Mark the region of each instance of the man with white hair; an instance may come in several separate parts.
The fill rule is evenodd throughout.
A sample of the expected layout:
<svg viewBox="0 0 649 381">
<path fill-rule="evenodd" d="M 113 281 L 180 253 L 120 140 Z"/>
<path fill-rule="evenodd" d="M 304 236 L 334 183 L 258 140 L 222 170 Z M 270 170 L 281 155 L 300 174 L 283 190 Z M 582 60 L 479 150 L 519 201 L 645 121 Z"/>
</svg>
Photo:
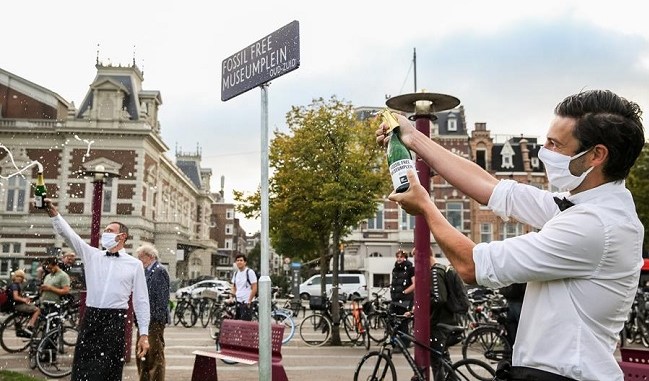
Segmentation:
<svg viewBox="0 0 649 381">
<path fill-rule="evenodd" d="M 136 255 L 143 265 L 145 270 L 145 274 L 149 297 L 150 311 L 150 319 L 148 336 L 149 340 L 149 351 L 147 356 L 143 358 L 137 357 L 136 362 L 140 381 L 165 381 L 164 331 L 166 324 L 170 323 L 168 310 L 170 291 L 170 282 L 168 273 L 164 267 L 160 264 L 157 250 L 152 244 L 144 244 L 136 250 Z"/>
</svg>

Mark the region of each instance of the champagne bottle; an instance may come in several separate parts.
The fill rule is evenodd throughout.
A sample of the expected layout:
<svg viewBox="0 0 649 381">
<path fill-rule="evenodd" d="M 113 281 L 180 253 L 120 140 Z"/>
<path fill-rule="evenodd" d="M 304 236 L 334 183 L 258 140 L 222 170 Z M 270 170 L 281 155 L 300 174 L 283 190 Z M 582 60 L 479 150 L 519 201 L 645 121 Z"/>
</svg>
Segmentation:
<svg viewBox="0 0 649 381">
<path fill-rule="evenodd" d="M 405 146 L 400 137 L 400 127 L 397 120 L 389 110 L 383 110 L 381 114 L 384 121 L 390 128 L 390 133 L 388 138 L 387 153 L 387 159 L 394 189 L 397 194 L 408 190 L 410 184 L 407 178 L 407 171 L 411 169 L 415 171 L 415 166 L 409 149 Z"/>
<path fill-rule="evenodd" d="M 41 209 L 45 208 L 45 204 L 44 200 L 47 195 L 47 191 L 44 180 L 43 174 L 42 172 L 38 172 L 36 187 L 34 193 L 35 200 L 35 204 L 36 208 L 40 208 Z"/>
</svg>

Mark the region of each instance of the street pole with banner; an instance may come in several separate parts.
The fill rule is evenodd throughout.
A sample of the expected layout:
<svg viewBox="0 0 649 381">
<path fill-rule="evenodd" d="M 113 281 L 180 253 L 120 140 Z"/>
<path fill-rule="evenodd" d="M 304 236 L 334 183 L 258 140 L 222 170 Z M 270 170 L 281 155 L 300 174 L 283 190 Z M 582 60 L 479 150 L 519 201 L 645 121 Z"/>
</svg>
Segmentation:
<svg viewBox="0 0 649 381">
<path fill-rule="evenodd" d="M 260 253 L 261 275 L 258 281 L 259 309 L 259 380 L 271 380 L 272 354 L 270 317 L 271 307 L 271 282 L 269 274 L 269 206 L 268 109 L 268 87 L 269 81 L 285 74 L 298 68 L 300 63 L 299 22 L 295 20 L 223 60 L 222 65 L 221 96 L 222 101 L 226 101 L 259 85 L 261 92 L 261 232 Z"/>
</svg>

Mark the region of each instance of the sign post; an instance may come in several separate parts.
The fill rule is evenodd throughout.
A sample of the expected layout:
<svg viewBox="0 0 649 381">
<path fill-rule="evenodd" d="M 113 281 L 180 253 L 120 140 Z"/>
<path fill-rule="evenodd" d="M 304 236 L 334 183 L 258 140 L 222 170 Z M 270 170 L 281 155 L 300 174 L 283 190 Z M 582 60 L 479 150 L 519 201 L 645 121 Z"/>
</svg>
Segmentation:
<svg viewBox="0 0 649 381">
<path fill-rule="evenodd" d="M 261 251 L 260 255 L 261 269 L 261 275 L 258 281 L 259 309 L 259 380 L 271 380 L 272 351 L 270 318 L 271 306 L 271 281 L 269 275 L 269 188 L 268 127 L 268 100 L 267 89 L 269 81 L 285 74 L 298 68 L 300 63 L 299 50 L 299 22 L 295 20 L 223 60 L 222 65 L 221 96 L 222 101 L 226 101 L 255 87 L 259 86 L 261 90 L 261 223 Z"/>
</svg>

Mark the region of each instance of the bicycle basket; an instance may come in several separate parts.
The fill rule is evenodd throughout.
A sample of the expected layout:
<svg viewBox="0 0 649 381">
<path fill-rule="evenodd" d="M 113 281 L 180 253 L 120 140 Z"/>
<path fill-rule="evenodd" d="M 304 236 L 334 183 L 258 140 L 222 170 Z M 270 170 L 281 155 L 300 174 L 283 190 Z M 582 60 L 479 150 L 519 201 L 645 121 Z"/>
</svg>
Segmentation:
<svg viewBox="0 0 649 381">
<path fill-rule="evenodd" d="M 325 298 L 321 296 L 310 296 L 309 304 L 309 308 L 312 310 L 325 310 L 326 308 L 326 298 Z"/>
</svg>

